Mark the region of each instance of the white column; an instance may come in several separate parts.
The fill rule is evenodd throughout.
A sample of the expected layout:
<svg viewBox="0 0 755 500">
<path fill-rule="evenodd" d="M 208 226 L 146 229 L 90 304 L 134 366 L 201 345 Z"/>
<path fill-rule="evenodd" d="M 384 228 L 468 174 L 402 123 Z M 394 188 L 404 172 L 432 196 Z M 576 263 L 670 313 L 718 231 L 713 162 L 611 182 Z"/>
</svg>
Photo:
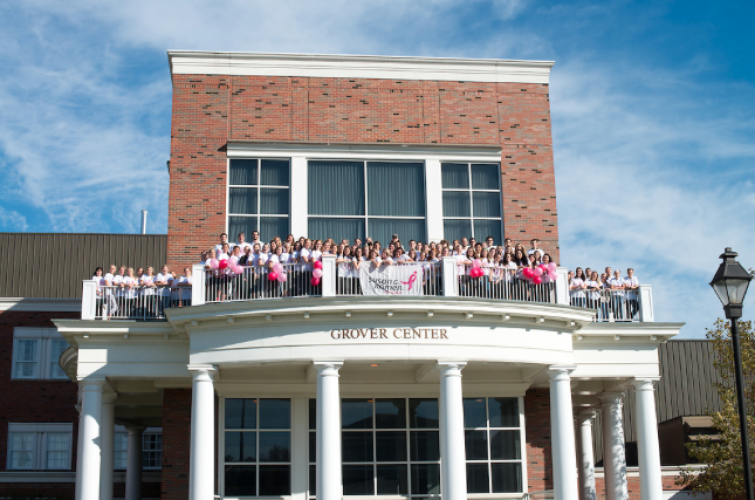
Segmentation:
<svg viewBox="0 0 755 500">
<path fill-rule="evenodd" d="M 100 500 L 113 500 L 113 482 L 114 460 L 114 403 L 118 394 L 110 392 L 103 395 L 102 423 L 101 428 L 101 479 Z"/>
<path fill-rule="evenodd" d="M 205 304 L 206 295 L 206 270 L 204 264 L 196 264 L 192 266 L 192 289 L 191 294 L 192 306 L 196 306 Z"/>
<path fill-rule="evenodd" d="M 323 297 L 331 297 L 336 295 L 336 255 L 322 255 L 322 268 L 323 274 L 321 282 L 322 286 L 321 288 Z"/>
<path fill-rule="evenodd" d="M 314 367 L 317 372 L 316 421 L 316 490 L 316 500 L 340 500 L 342 496 L 341 424 L 341 405 L 339 383 L 339 371 L 343 364 L 342 362 L 315 362 Z"/>
<path fill-rule="evenodd" d="M 555 286 L 556 298 L 556 304 L 570 306 L 570 300 L 568 280 L 568 268 L 562 267 L 557 267 L 557 277 Z"/>
<path fill-rule="evenodd" d="M 663 493 L 657 421 L 653 383 L 659 379 L 647 378 L 645 379 L 637 379 L 633 382 L 635 393 L 635 419 L 637 431 L 639 466 L 640 474 L 641 500 L 662 500 Z"/>
<path fill-rule="evenodd" d="M 127 425 L 126 429 L 128 433 L 127 462 L 125 489 L 125 500 L 142 500 L 142 453 L 143 433 L 146 427 L 135 425 Z"/>
<path fill-rule="evenodd" d="M 466 362 L 438 362 L 437 366 L 440 372 L 440 391 L 439 406 L 440 428 L 441 482 L 441 494 L 445 500 L 467 500 L 466 463 L 464 423 L 461 371 L 466 366 Z"/>
<path fill-rule="evenodd" d="M 309 234 L 308 229 L 308 167 L 306 158 L 294 156 L 291 160 L 290 192 L 291 208 L 290 231 L 297 239 L 301 236 Z"/>
<path fill-rule="evenodd" d="M 654 311 L 653 302 L 652 285 L 640 285 L 637 291 L 638 292 L 639 306 L 639 314 L 641 322 L 654 322 Z"/>
<path fill-rule="evenodd" d="M 603 434 L 605 490 L 605 500 L 629 500 L 626 473 L 626 466 L 625 443 L 623 428 L 623 417 L 622 408 L 623 392 L 606 392 L 598 395 L 602 402 L 601 406 Z"/>
<path fill-rule="evenodd" d="M 576 451 L 572 405 L 570 372 L 574 370 L 574 366 L 549 366 L 550 385 L 551 441 L 554 484 L 554 496 L 556 500 L 576 500 L 578 496 L 578 489 L 576 455 Z"/>
<path fill-rule="evenodd" d="M 188 365 L 189 370 L 193 372 L 191 428 L 189 494 L 189 500 L 213 500 L 214 496 L 215 469 L 214 426 L 214 389 L 212 375 L 217 368 L 210 365 Z"/>
<path fill-rule="evenodd" d="M 442 267 L 443 293 L 445 297 L 451 297 L 458 296 L 457 279 L 456 271 L 457 263 L 455 257 L 443 257 L 441 261 Z"/>
<path fill-rule="evenodd" d="M 438 242 L 444 238 L 442 190 L 441 163 L 439 159 L 435 158 L 426 158 L 425 163 L 425 167 L 426 171 L 425 176 L 426 206 L 427 242 L 433 241 Z"/>
<path fill-rule="evenodd" d="M 96 317 L 96 292 L 97 284 L 91 280 L 83 280 L 82 303 L 82 311 L 81 320 L 94 320 Z"/>
<path fill-rule="evenodd" d="M 596 500 L 595 469 L 593 449 L 593 441 L 592 432 L 593 420 L 595 416 L 595 411 L 590 410 L 580 413 L 575 417 L 577 432 L 577 437 L 576 441 L 577 449 L 577 457 L 579 488 L 579 500 Z"/>
<path fill-rule="evenodd" d="M 104 378 L 94 378 L 80 380 L 82 388 L 82 422 L 81 427 L 82 431 L 81 446 L 79 453 L 81 453 L 80 492 L 79 500 L 98 500 L 100 496 L 100 477 L 101 469 L 100 428 L 102 419 Z"/>
</svg>

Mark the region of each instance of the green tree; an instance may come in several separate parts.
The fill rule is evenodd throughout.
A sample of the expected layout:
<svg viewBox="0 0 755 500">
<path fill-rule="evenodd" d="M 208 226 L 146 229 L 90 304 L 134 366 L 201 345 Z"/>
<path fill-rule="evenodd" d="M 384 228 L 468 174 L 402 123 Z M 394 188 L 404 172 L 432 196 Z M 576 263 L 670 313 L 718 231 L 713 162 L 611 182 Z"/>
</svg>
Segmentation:
<svg viewBox="0 0 755 500">
<path fill-rule="evenodd" d="M 722 403 L 720 411 L 708 414 L 713 418 L 713 424 L 721 439 L 714 440 L 709 437 L 703 437 L 696 443 L 688 444 L 689 454 L 708 466 L 699 474 L 690 470 L 682 472 L 677 484 L 691 487 L 696 492 L 713 491 L 714 498 L 733 499 L 744 497 L 744 484 L 742 464 L 742 451 L 735 383 L 733 351 L 731 337 L 730 322 L 718 318 L 713 328 L 706 331 L 707 338 L 712 341 L 715 353 L 714 366 L 722 381 L 715 384 Z M 739 321 L 743 371 L 747 404 L 750 453 L 755 451 L 755 372 L 755 334 L 751 321 Z"/>
</svg>

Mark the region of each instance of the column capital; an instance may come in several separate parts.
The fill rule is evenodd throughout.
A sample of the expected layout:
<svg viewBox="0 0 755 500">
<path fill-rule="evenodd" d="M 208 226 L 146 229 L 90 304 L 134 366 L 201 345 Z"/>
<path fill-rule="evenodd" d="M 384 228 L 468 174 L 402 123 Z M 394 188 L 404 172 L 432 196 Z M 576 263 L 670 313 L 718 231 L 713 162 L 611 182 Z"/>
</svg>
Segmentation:
<svg viewBox="0 0 755 500">
<path fill-rule="evenodd" d="M 575 414 L 574 418 L 577 424 L 589 423 L 589 425 L 593 425 L 590 421 L 596 416 L 597 412 L 598 411 L 591 409 L 590 410 L 586 410 L 577 414 Z"/>
<path fill-rule="evenodd" d="M 212 381 L 216 375 L 217 369 L 216 365 L 204 364 L 190 364 L 186 366 L 190 372 L 194 372 L 193 375 L 193 379 L 199 381 Z"/>
<path fill-rule="evenodd" d="M 312 365 L 318 376 L 330 376 L 339 377 L 339 371 L 343 365 L 343 361 L 315 361 Z"/>
<path fill-rule="evenodd" d="M 468 363 L 465 361 L 439 361 L 436 363 L 436 367 L 440 372 L 440 377 L 447 377 L 454 376 L 461 377 L 461 372 L 465 367 Z"/>
<path fill-rule="evenodd" d="M 86 377 L 78 380 L 79 385 L 81 388 L 82 392 L 94 391 L 103 392 L 106 381 L 106 377 Z"/>
<path fill-rule="evenodd" d="M 549 376 L 551 380 L 566 380 L 570 379 L 570 375 L 577 367 L 573 365 L 550 365 L 547 369 Z"/>
<path fill-rule="evenodd" d="M 608 391 L 597 394 L 597 397 L 601 400 L 602 404 L 623 404 L 623 400 L 625 396 L 624 391 Z"/>
<path fill-rule="evenodd" d="M 639 377 L 632 379 L 631 383 L 635 391 L 654 391 L 654 384 L 660 381 L 660 377 Z"/>
</svg>

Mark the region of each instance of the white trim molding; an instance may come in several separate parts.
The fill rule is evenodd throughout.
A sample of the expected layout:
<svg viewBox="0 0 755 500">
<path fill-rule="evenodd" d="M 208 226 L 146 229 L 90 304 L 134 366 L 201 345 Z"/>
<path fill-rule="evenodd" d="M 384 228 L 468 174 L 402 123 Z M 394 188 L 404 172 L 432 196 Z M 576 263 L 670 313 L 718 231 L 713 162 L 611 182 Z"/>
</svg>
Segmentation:
<svg viewBox="0 0 755 500">
<path fill-rule="evenodd" d="M 0 312 L 9 311 L 17 312 L 15 311 L 26 312 L 30 311 L 39 312 L 81 312 L 81 299 L 63 299 L 41 298 L 7 297 L 0 298 L 0 299 Z"/>
<path fill-rule="evenodd" d="M 548 84 L 553 61 L 535 61 L 496 59 L 439 58 L 390 56 L 295 54 L 167 50 L 171 74 L 187 74 L 247 76 L 292 76 L 307 77 L 450 81 Z"/>
</svg>

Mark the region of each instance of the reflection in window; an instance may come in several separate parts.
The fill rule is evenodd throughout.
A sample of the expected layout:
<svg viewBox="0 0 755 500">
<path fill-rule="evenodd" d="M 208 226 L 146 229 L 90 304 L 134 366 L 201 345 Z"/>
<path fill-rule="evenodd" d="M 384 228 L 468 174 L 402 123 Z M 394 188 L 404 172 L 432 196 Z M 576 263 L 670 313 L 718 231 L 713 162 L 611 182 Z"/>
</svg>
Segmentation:
<svg viewBox="0 0 755 500">
<path fill-rule="evenodd" d="M 235 159 L 230 161 L 229 169 L 228 212 L 228 225 L 229 241 L 237 241 L 237 234 L 245 231 L 247 240 L 251 240 L 251 233 L 256 230 L 260 232 L 262 237 L 269 239 L 275 236 L 284 236 L 289 231 L 290 191 L 290 171 L 289 160 L 251 159 Z"/>
<path fill-rule="evenodd" d="M 443 197 L 444 238 L 451 241 L 465 237 L 473 237 L 478 241 L 484 241 L 488 236 L 492 236 L 496 245 L 502 244 L 501 220 L 502 216 L 500 177 L 500 164 L 442 163 L 441 177 Z"/>
</svg>

